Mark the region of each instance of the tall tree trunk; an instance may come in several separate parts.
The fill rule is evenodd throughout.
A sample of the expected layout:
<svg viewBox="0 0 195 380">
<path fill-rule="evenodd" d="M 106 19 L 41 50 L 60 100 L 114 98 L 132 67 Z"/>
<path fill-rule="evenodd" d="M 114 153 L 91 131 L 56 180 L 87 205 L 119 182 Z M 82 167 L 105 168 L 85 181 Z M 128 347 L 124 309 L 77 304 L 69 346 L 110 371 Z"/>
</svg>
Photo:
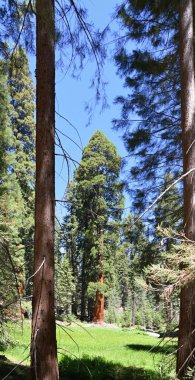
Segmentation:
<svg viewBox="0 0 195 380">
<path fill-rule="evenodd" d="M 34 277 L 33 292 L 32 340 L 31 343 L 31 361 L 30 376 L 31 380 L 59 380 L 57 356 L 56 332 L 54 302 L 54 216 L 55 196 L 54 145 L 55 103 L 55 42 L 54 0 L 37 0 L 36 4 L 37 22 L 36 30 L 37 58 L 36 66 L 37 84 L 36 102 L 37 116 L 36 143 L 36 185 L 35 208 L 35 243 L 34 272 L 38 271 Z"/>
<path fill-rule="evenodd" d="M 94 311 L 94 316 L 93 321 L 100 324 L 104 322 L 104 294 L 103 294 L 99 291 L 97 291 L 96 294 L 95 306 Z M 104 283 L 104 277 L 102 273 L 101 273 L 99 277 L 99 282 L 102 286 Z"/>
<path fill-rule="evenodd" d="M 193 28 L 193 0 L 180 0 L 180 54 L 181 76 L 181 106 L 182 118 L 183 140 L 183 153 L 184 173 L 195 167 L 195 90 L 194 67 Z M 177 373 L 179 378 L 183 379 L 188 367 L 194 367 L 195 363 L 195 279 L 190 283 L 182 288 L 180 298 L 180 311 L 179 334 L 179 344 L 177 358 Z M 184 178 L 184 216 L 185 234 L 188 239 L 195 241 L 195 171 Z"/>
</svg>

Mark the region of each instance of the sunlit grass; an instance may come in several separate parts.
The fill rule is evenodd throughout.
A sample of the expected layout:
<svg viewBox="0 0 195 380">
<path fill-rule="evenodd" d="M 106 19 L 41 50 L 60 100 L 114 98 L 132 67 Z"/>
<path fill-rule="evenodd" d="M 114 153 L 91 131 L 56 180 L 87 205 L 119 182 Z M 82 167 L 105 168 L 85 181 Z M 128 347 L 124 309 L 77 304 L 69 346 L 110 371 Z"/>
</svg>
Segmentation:
<svg viewBox="0 0 195 380">
<path fill-rule="evenodd" d="M 80 375 L 74 374 L 78 379 L 91 378 L 86 368 L 90 366 L 96 375 L 95 379 L 103 379 L 100 374 L 98 376 L 98 362 L 101 368 L 107 368 L 111 377 L 106 378 L 115 379 L 116 372 L 119 371 L 118 378 L 124 379 L 129 378 L 130 374 L 124 375 L 124 371 L 131 367 L 135 370 L 144 370 L 141 375 L 131 373 L 131 379 L 161 379 L 158 375 L 160 370 L 164 365 L 166 350 L 170 350 L 172 342 L 165 346 L 161 343 L 159 339 L 148 335 L 142 331 L 130 329 L 97 327 L 85 327 L 72 324 L 71 326 L 58 326 L 57 331 L 57 335 L 59 359 L 62 363 L 61 367 L 62 371 L 65 375 L 61 378 L 74 380 L 74 375 L 67 375 L 71 370 L 75 370 L 75 363 L 81 363 L 82 370 L 78 369 Z M 9 331 L 16 343 L 12 348 L 7 349 L 4 353 L 0 351 L 0 354 L 4 354 L 8 359 L 14 362 L 18 362 L 24 359 L 28 355 L 29 351 L 30 336 L 31 334 L 29 321 L 24 321 L 23 330 L 21 323 L 12 323 L 9 327 Z M 81 375 L 82 371 L 86 372 Z M 24 364 L 28 364 L 27 360 Z M 147 377 L 144 373 L 148 373 Z"/>
</svg>

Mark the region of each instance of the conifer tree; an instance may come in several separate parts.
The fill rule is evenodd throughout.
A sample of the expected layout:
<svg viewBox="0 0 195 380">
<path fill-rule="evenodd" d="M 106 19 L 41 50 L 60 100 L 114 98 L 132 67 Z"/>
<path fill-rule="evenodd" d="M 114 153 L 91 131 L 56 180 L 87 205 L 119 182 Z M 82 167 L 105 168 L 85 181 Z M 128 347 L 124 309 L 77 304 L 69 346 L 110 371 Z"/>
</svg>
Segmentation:
<svg viewBox="0 0 195 380">
<path fill-rule="evenodd" d="M 35 175 L 35 128 L 34 111 L 35 107 L 34 98 L 34 90 L 32 80 L 30 74 L 28 62 L 24 49 L 20 48 L 15 52 L 14 59 L 14 65 L 11 69 L 11 73 L 8 82 L 10 97 L 10 118 L 13 137 L 12 140 L 12 153 L 14 158 L 12 166 L 17 181 L 20 187 L 24 206 L 24 222 L 20 229 L 21 238 L 25 248 L 25 259 L 26 275 L 28 278 L 32 271 L 33 244 L 34 228 L 34 197 Z"/>
<path fill-rule="evenodd" d="M 1 186 L 2 184 L 2 178 L 6 171 L 8 166 L 6 153 L 10 145 L 11 131 L 9 119 L 9 92 L 7 86 L 7 78 L 4 71 L 4 66 L 3 61 L 0 61 L 0 87 L 1 91 L 0 104 L 0 154 L 0 170 Z"/>
<path fill-rule="evenodd" d="M 15 301 L 22 295 L 22 291 L 24 278 L 24 251 L 21 238 L 20 233 L 24 220 L 24 204 L 20 187 L 14 169 L 15 155 L 12 149 L 14 140 L 9 115 L 10 108 L 9 97 L 9 88 L 7 84 L 7 78 L 3 71 L 5 64 L 1 62 L 0 72 L 1 82 L 1 94 L 0 98 L 1 116 L 1 138 L 0 159 L 1 163 L 0 178 L 0 209 L 1 213 L 0 222 L 0 234 L 1 246 L 0 250 L 1 260 L 1 289 L 3 302 L 8 301 Z"/>
<path fill-rule="evenodd" d="M 174 229 L 178 229 L 181 224 L 182 212 L 183 211 L 181 201 L 181 189 L 177 188 L 176 186 L 172 186 L 165 196 L 163 197 L 157 202 L 154 213 L 155 221 L 155 226 L 160 225 L 164 228 L 171 227 Z M 173 181 L 173 176 L 170 172 L 165 174 L 164 182 L 164 186 L 161 191 L 164 191 Z"/>
<path fill-rule="evenodd" d="M 132 325 L 135 325 L 136 318 L 137 302 L 137 278 L 143 275 L 144 268 L 151 263 L 155 261 L 155 251 L 152 243 L 149 241 L 144 224 L 140 221 L 135 223 L 133 215 L 129 214 L 123 221 L 122 225 L 123 229 L 122 235 L 123 237 L 123 241 L 129 261 L 129 280 L 131 295 L 132 317 Z"/>
<path fill-rule="evenodd" d="M 149 47 L 135 52 L 130 56 L 123 48 L 116 57 L 120 71 L 126 78 L 126 85 L 133 89 L 133 93 L 127 98 L 119 97 L 118 101 L 122 103 L 122 121 L 115 122 L 118 127 L 128 125 L 129 110 L 135 111 L 139 120 L 137 126 L 126 134 L 125 139 L 131 153 L 136 154 L 140 159 L 139 165 L 131 170 L 137 178 L 155 182 L 161 176 L 166 168 L 175 174 L 180 171 L 183 150 L 183 162 L 184 174 L 193 169 L 195 161 L 194 144 L 194 113 L 195 102 L 194 97 L 195 89 L 194 50 L 193 42 L 194 28 L 194 5 L 192 1 L 165 1 L 161 2 L 151 1 L 138 2 L 133 0 L 129 0 L 119 11 L 123 26 L 128 29 L 128 37 L 132 37 L 139 42 L 146 34 Z M 177 354 L 177 374 L 181 379 L 185 378 L 186 371 L 188 366 L 194 367 L 194 332 L 195 310 L 193 300 L 195 292 L 194 280 L 189 285 L 183 287 L 181 291 L 180 321 L 179 332 L 179 348 Z M 194 241 L 194 175 L 190 174 L 184 178 L 184 226 L 186 238 Z M 141 190 L 137 193 L 143 198 L 146 192 Z M 180 120 L 182 125 L 180 129 Z"/>
<path fill-rule="evenodd" d="M 68 259 L 72 273 L 74 281 L 74 288 L 72 292 L 71 312 L 76 316 L 77 316 L 79 312 L 79 308 L 80 302 L 79 300 L 80 296 L 80 271 L 79 271 L 81 256 L 80 258 L 79 247 L 80 247 L 79 240 L 80 235 L 78 228 L 78 222 L 76 214 L 76 208 L 78 207 L 78 203 L 76 201 L 76 194 L 75 196 L 76 186 L 74 182 L 75 181 L 71 181 L 68 186 L 66 190 L 66 215 L 64 218 L 64 222 L 62 226 L 61 236 L 61 243 L 65 251 L 65 257 Z"/>
<path fill-rule="evenodd" d="M 172 329 L 171 328 L 178 318 L 179 311 L 178 308 L 178 293 L 172 295 L 172 280 L 171 276 L 165 278 L 163 271 L 161 280 L 159 280 L 160 276 L 160 269 L 166 267 L 166 260 L 172 258 L 178 254 L 176 247 L 180 243 L 176 238 L 181 229 L 183 217 L 183 208 L 181 202 L 181 188 L 174 186 L 172 186 L 165 196 L 158 201 L 154 210 L 154 225 L 153 240 L 155 245 L 156 255 L 155 265 L 154 263 L 149 267 L 147 276 L 149 282 L 156 291 L 156 298 L 158 297 L 159 304 L 162 299 L 164 319 L 168 329 Z M 164 191 L 173 181 L 173 175 L 170 173 L 166 173 L 164 181 L 164 188 L 160 191 Z M 170 286 L 170 291 L 164 291 L 167 286 Z M 158 280 L 155 281 L 156 272 Z M 150 282 L 150 276 L 152 279 Z"/>
<path fill-rule="evenodd" d="M 23 194 L 25 201 L 31 202 L 32 192 L 34 185 L 35 159 L 35 122 L 34 117 L 35 103 L 34 90 L 32 80 L 30 74 L 28 62 L 24 49 L 20 48 L 15 52 L 14 61 L 14 65 L 12 68 L 9 80 L 9 84 L 11 103 L 10 119 L 14 137 L 14 144 L 13 148 L 15 155 L 15 172 Z"/>
<path fill-rule="evenodd" d="M 72 304 L 74 299 L 76 279 L 73 277 L 73 273 L 71 265 L 72 262 L 69 259 L 68 252 L 64 249 L 65 247 L 62 235 L 62 231 L 60 227 L 59 223 L 56 223 L 55 232 L 56 230 L 55 243 L 55 293 L 56 313 L 59 317 L 65 315 L 66 317 L 72 313 Z M 65 231 L 66 238 L 65 243 L 69 238 Z M 61 248 L 63 243 L 63 249 Z"/>
<path fill-rule="evenodd" d="M 128 244 L 120 242 L 113 255 L 114 261 L 113 259 L 113 264 L 115 269 L 116 277 L 116 284 L 118 292 L 118 295 L 121 303 L 121 307 L 124 309 L 128 306 L 128 302 L 130 297 L 131 286 L 130 281 L 130 258 L 128 254 L 128 250 L 127 245 Z"/>
<path fill-rule="evenodd" d="M 86 315 L 97 322 L 102 322 L 104 318 L 104 290 L 105 264 L 111 253 L 106 242 L 106 233 L 108 229 L 108 224 L 112 221 L 120 219 L 123 205 L 122 185 L 118 179 L 121 162 L 115 147 L 101 132 L 97 131 L 92 137 L 89 143 L 84 150 L 81 162 L 79 167 L 76 171 L 74 177 L 74 196 L 75 214 L 78 224 L 77 235 L 80 266 L 81 302 L 81 319 L 86 318 Z"/>
<path fill-rule="evenodd" d="M 119 96 L 116 100 L 121 106 L 121 118 L 114 120 L 114 127 L 124 129 L 124 142 L 131 158 L 135 158 L 131 168 L 131 176 L 134 185 L 133 192 L 135 205 L 139 210 L 144 208 L 149 197 L 156 196 L 159 186 L 163 185 L 164 172 L 171 170 L 175 177 L 181 170 L 182 150 L 180 120 L 180 83 L 179 60 L 179 39 L 178 34 L 179 16 L 178 1 L 173 0 L 160 2 L 146 0 L 139 2 L 135 0 L 129 0 L 118 8 L 118 19 L 125 34 L 125 38 L 119 40 L 121 44 L 117 46 L 115 58 L 118 72 L 124 79 L 124 85 L 128 91 L 128 96 Z M 129 39 L 136 42 L 136 47 L 129 51 Z"/>
<path fill-rule="evenodd" d="M 54 1 L 38 0 L 36 4 L 36 45 L 37 49 L 36 54 L 37 58 L 36 63 L 37 80 L 36 95 L 36 184 L 35 207 L 35 240 L 34 263 L 34 271 L 38 271 L 33 283 L 32 318 L 31 359 L 30 376 L 31 380 L 38 378 L 41 380 L 45 379 L 58 380 L 59 376 L 57 353 L 56 331 L 54 301 L 54 225 L 55 203 L 55 124 L 55 20 Z M 38 270 L 41 266 L 42 270 Z"/>
</svg>

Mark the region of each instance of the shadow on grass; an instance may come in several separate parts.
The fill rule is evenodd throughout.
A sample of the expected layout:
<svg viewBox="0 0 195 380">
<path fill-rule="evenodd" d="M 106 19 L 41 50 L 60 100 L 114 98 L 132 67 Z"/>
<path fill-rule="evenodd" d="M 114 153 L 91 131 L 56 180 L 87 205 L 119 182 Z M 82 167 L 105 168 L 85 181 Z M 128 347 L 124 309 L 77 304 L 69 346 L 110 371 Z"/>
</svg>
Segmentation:
<svg viewBox="0 0 195 380">
<path fill-rule="evenodd" d="M 172 353 L 177 349 L 177 346 L 175 344 L 171 345 L 165 345 L 167 344 L 156 346 L 149 345 L 133 344 L 129 344 L 124 347 L 131 349 L 131 350 L 140 351 L 147 351 L 153 353 L 171 354 Z"/>
<path fill-rule="evenodd" d="M 159 375 L 152 371 L 134 367 L 124 367 L 120 364 L 109 362 L 104 359 L 100 357 L 91 358 L 86 356 L 81 359 L 71 358 L 67 356 L 64 356 L 60 363 L 60 380 L 159 380 Z"/>
<path fill-rule="evenodd" d="M 8 375 L 9 373 L 11 374 L 7 377 L 7 380 L 24 380 L 28 379 L 28 374 L 29 370 L 28 367 L 26 367 L 22 365 L 18 367 L 11 373 L 10 373 L 13 370 L 16 365 L 16 364 L 9 361 L 4 355 L 0 355 L 0 379 L 1 379 Z"/>
</svg>

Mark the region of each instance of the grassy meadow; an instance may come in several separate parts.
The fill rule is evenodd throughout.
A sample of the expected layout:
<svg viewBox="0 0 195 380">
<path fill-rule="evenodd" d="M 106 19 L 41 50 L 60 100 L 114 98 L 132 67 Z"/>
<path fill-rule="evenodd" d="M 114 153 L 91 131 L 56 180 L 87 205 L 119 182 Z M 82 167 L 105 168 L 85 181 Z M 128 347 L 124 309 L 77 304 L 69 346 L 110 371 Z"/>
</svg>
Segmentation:
<svg viewBox="0 0 195 380">
<path fill-rule="evenodd" d="M 67 326 L 60 324 L 57 329 L 58 348 L 60 367 L 60 380 L 134 380 L 147 380 L 170 379 L 170 373 L 174 371 L 174 356 L 169 354 L 175 350 L 175 342 L 169 341 L 163 342 L 158 338 L 150 336 L 143 331 L 129 329 L 87 326 L 74 324 Z M 24 321 L 23 330 L 21 323 L 15 323 L 9 326 L 10 334 L 15 342 L 14 346 L 9 348 L 5 351 L 0 353 L 0 379 L 8 373 L 13 367 L 13 363 L 18 363 L 27 357 L 29 353 L 30 331 L 30 321 Z M 23 380 L 27 378 L 27 367 L 29 363 L 29 358 L 22 363 L 23 367 L 18 369 L 10 374 L 7 380 Z"/>
</svg>

